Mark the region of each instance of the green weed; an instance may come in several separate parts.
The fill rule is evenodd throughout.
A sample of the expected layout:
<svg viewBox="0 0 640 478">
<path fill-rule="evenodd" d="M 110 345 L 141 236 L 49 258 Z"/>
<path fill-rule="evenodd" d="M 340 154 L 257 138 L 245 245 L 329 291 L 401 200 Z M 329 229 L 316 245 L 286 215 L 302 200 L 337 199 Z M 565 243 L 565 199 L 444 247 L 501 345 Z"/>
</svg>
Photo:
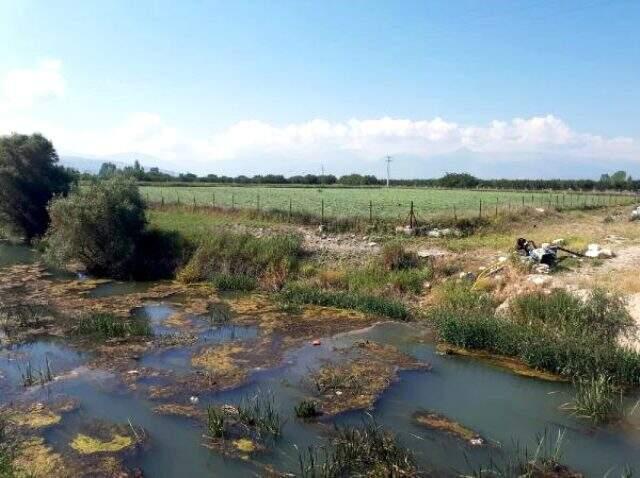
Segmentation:
<svg viewBox="0 0 640 478">
<path fill-rule="evenodd" d="M 238 417 L 240 422 L 246 426 L 256 431 L 260 436 L 265 435 L 270 435 L 276 437 L 280 436 L 284 425 L 284 421 L 278 412 L 275 405 L 275 398 L 272 393 L 260 391 L 252 397 L 245 397 L 238 406 Z"/>
<path fill-rule="evenodd" d="M 297 418 L 312 418 L 317 417 L 320 413 L 317 402 L 310 400 L 302 400 L 294 407 L 294 411 Z"/>
<path fill-rule="evenodd" d="M 294 285 L 287 288 L 280 293 L 279 298 L 281 302 L 289 304 L 297 304 L 302 305 L 307 304 L 355 310 L 366 313 L 402 320 L 406 320 L 410 318 L 410 314 L 407 308 L 399 301 L 378 296 L 367 295 L 342 291 L 327 291 L 312 287 L 298 285 Z"/>
<path fill-rule="evenodd" d="M 570 402 L 563 405 L 562 408 L 570 411 L 577 416 L 590 419 L 596 423 L 605 423 L 620 418 L 624 413 L 623 397 L 622 390 L 614 384 L 610 377 L 603 375 L 595 377 L 578 379 L 575 384 L 576 390 L 574 399 Z"/>
<path fill-rule="evenodd" d="M 80 318 L 74 328 L 74 334 L 81 336 L 86 336 L 102 340 L 116 338 L 139 337 L 147 337 L 153 335 L 152 330 L 147 320 L 137 317 L 123 318 L 110 313 L 102 312 L 88 314 Z"/>
</svg>

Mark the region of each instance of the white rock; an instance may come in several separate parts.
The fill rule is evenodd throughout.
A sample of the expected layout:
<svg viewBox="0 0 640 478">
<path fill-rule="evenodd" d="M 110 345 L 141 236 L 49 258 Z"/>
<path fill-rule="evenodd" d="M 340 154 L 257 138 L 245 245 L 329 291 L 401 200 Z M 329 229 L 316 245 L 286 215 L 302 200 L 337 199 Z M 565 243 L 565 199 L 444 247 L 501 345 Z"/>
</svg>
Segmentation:
<svg viewBox="0 0 640 478">
<path fill-rule="evenodd" d="M 562 245 L 566 242 L 565 241 L 563 238 L 559 238 L 552 241 L 552 244 L 557 245 Z"/>
<path fill-rule="evenodd" d="M 373 247 L 377 246 L 377 243 L 373 241 L 369 242 L 368 245 L 369 247 Z"/>
<path fill-rule="evenodd" d="M 545 211 L 545 209 L 543 208 L 535 208 L 535 211 L 539 213 L 544 213 Z"/>
<path fill-rule="evenodd" d="M 438 229 L 433 229 L 429 231 L 428 230 L 427 235 L 428 237 L 437 238 L 441 237 L 442 235 L 441 231 Z"/>
<path fill-rule="evenodd" d="M 194 405 L 199 403 L 199 398 L 196 396 L 191 396 L 190 399 L 189 398 L 191 404 L 195 404 Z"/>
<path fill-rule="evenodd" d="M 502 256 L 498 258 L 498 263 L 503 263 L 507 261 L 508 259 L 507 257 L 503 256 Z"/>
</svg>

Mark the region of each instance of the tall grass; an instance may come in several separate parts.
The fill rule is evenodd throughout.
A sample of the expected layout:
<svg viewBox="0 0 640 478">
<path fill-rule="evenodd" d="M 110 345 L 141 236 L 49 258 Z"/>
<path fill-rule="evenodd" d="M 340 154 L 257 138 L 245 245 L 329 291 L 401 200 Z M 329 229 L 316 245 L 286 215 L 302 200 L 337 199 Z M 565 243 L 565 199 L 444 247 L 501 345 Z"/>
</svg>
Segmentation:
<svg viewBox="0 0 640 478">
<path fill-rule="evenodd" d="M 260 436 L 265 435 L 270 435 L 276 437 L 280 436 L 285 422 L 277 410 L 275 403 L 275 398 L 273 394 L 269 392 L 260 392 L 253 396 L 244 398 L 238 405 L 238 416 L 241 423 L 257 431 Z"/>
<path fill-rule="evenodd" d="M 495 318 L 489 295 L 480 292 L 469 290 L 467 286 L 457 285 L 444 291 L 441 303 L 427 314 L 436 327 L 441 340 L 456 346 L 472 349 L 481 349 L 498 354 L 517 357 L 531 367 L 569 377 L 592 377 L 596 375 L 607 375 L 618 385 L 640 385 L 640 354 L 617 346 L 611 339 L 612 331 L 619 328 L 620 318 L 607 325 L 593 324 L 588 320 L 601 320 L 598 313 L 576 319 L 572 318 L 575 312 L 569 307 L 566 317 L 556 305 L 567 298 L 554 296 L 549 299 L 551 305 L 545 303 L 545 295 L 520 299 L 527 307 L 519 307 L 512 320 Z M 617 310 L 617 298 L 598 294 L 595 303 L 587 304 L 587 310 L 605 310 L 612 304 L 612 310 Z M 540 311 L 546 308 L 558 314 L 554 316 Z M 554 322 L 560 323 L 558 327 L 552 326 Z M 581 325 L 573 326 L 572 320 Z"/>
<path fill-rule="evenodd" d="M 403 477 L 414 477 L 419 475 L 412 453 L 398 443 L 396 436 L 380 427 L 372 419 L 359 427 L 337 428 L 331 446 L 322 448 L 310 447 L 305 451 L 300 451 L 298 456 L 301 478 L 334 478 L 350 476 Z"/>
<path fill-rule="evenodd" d="M 563 405 L 562 408 L 570 411 L 577 416 L 590 419 L 597 423 L 605 423 L 622 417 L 624 413 L 624 405 L 622 389 L 614 384 L 610 377 L 601 374 L 600 376 L 576 380 L 576 392 L 573 400 Z"/>
<path fill-rule="evenodd" d="M 17 472 L 13 464 L 19 445 L 19 441 L 11 426 L 10 422 L 4 412 L 0 412 L 0 477 L 7 478 L 13 478 L 17 476 Z"/>
<path fill-rule="evenodd" d="M 201 242 L 191 259 L 177 277 L 184 282 L 213 281 L 222 277 L 227 277 L 226 284 L 231 284 L 229 277 L 235 277 L 236 283 L 238 277 L 255 278 L 264 289 L 277 290 L 283 286 L 290 273 L 296 269 L 301 253 L 301 241 L 297 236 L 285 235 L 259 238 L 249 234 L 245 234 L 222 231 L 211 235 Z"/>
<path fill-rule="evenodd" d="M 286 304 L 293 305 L 302 305 L 307 304 L 355 310 L 393 319 L 406 320 L 410 318 L 410 312 L 403 303 L 397 300 L 377 296 L 361 294 L 343 291 L 329 291 L 307 286 L 299 285 L 294 285 L 288 287 L 281 292 L 279 296 L 280 301 Z"/>
<path fill-rule="evenodd" d="M 101 312 L 88 314 L 80 318 L 74 328 L 74 334 L 81 336 L 85 336 L 101 340 L 117 338 L 140 337 L 146 337 L 154 335 L 148 321 L 140 317 L 123 318 L 111 313 Z"/>
<path fill-rule="evenodd" d="M 207 433 L 210 438 L 224 438 L 226 433 L 225 424 L 225 415 L 224 411 L 217 407 L 211 405 L 207 407 Z"/>
</svg>

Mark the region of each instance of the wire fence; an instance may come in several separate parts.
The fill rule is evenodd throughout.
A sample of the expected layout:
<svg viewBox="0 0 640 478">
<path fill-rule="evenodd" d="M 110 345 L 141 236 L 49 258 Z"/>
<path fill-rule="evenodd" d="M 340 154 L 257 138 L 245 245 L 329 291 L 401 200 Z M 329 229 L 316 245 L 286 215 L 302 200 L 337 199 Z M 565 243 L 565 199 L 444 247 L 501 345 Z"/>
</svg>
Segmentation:
<svg viewBox="0 0 640 478">
<path fill-rule="evenodd" d="M 182 206 L 197 209 L 207 208 L 230 211 L 242 210 L 265 214 L 275 214 L 288 222 L 322 223 L 354 221 L 371 223 L 383 221 L 407 224 L 411 221 L 426 221 L 434 217 L 448 217 L 455 220 L 469 218 L 489 218 L 533 208 L 556 211 L 601 208 L 637 204 L 638 194 L 555 192 L 512 192 L 416 189 L 412 190 L 388 189 L 379 190 L 382 194 L 365 190 L 372 197 L 368 200 L 359 192 L 354 194 L 353 190 L 308 189 L 295 191 L 283 188 L 234 188 L 143 187 L 142 192 L 147 201 L 156 207 Z"/>
</svg>

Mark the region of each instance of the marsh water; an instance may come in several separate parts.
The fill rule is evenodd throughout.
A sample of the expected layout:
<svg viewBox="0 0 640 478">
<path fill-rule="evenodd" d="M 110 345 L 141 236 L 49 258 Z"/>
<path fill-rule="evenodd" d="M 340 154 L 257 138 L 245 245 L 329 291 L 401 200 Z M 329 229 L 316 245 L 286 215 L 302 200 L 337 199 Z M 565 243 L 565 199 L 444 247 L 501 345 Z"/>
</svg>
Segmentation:
<svg viewBox="0 0 640 478">
<path fill-rule="evenodd" d="M 148 477 L 184 476 L 217 476 L 240 477 L 261 475 L 266 464 L 280 471 L 296 473 L 298 469 L 298 450 L 313 444 L 324 443 L 332 425 L 357 424 L 370 419 L 363 411 L 349 412 L 318 424 L 295 419 L 293 406 L 309 394 L 308 374 L 335 355 L 335 349 L 346 347 L 358 340 L 367 339 L 392 345 L 415 358 L 431 364 L 431 370 L 400 371 L 398 379 L 381 396 L 370 413 L 378 424 L 397 433 L 403 444 L 415 452 L 420 467 L 437 475 L 468 473 L 491 460 L 499 462 L 517 448 L 535 450 L 537 436 L 545 433 L 551 442 L 559 432 L 564 433 L 562 462 L 589 476 L 620 476 L 623 465 L 630 465 L 640 472 L 640 412 L 623 424 L 597 427 L 559 408 L 572 397 L 571 384 L 521 377 L 499 368 L 469 358 L 439 355 L 428 333 L 420 325 L 384 322 L 371 327 L 320 339 L 321 345 L 306 344 L 290 350 L 277 367 L 252 369 L 247 381 L 239 388 L 200 394 L 198 407 L 204 408 L 209 404 L 236 404 L 243 398 L 260 390 L 272 392 L 279 410 L 287 419 L 282 437 L 272 442 L 268 451 L 256 454 L 249 460 L 225 457 L 202 446 L 203 424 L 187 417 L 159 415 L 152 410 L 158 404 L 139 391 L 126 386 L 119 376 L 108 370 L 84 367 L 92 353 L 77 348 L 64 338 L 40 337 L 36 340 L 0 348 L 0 405 L 28 401 L 47 401 L 53 396 L 65 395 L 79 400 L 79 407 L 44 432 L 45 440 L 58 452 L 69 453 L 68 441 L 85 422 L 98 419 L 121 423 L 131 422 L 144 428 L 149 437 L 149 445 L 141 452 L 124 458 L 128 466 L 141 468 Z M 139 358 L 139 366 L 181 374 L 191 372 L 191 356 L 204 345 L 255 339 L 260 333 L 257 327 L 236 325 L 233 320 L 217 323 L 198 316 L 187 316 L 196 338 L 188 344 L 146 353 Z M 436 412 L 477 431 L 491 446 L 474 447 L 452 436 L 420 427 L 411 416 L 420 409 Z M 148 319 L 156 335 L 168 335 L 172 332 L 163 322 L 181 308 L 178 301 L 149 302 L 134 313 Z M 57 378 L 45 386 L 23 388 L 21 377 L 28 362 L 38 371 L 49 365 Z M 0 267 L 36 260 L 36 253 L 0 243 Z M 92 294 L 125 294 L 147 289 L 149 284 L 113 283 L 95 289 Z"/>
</svg>

